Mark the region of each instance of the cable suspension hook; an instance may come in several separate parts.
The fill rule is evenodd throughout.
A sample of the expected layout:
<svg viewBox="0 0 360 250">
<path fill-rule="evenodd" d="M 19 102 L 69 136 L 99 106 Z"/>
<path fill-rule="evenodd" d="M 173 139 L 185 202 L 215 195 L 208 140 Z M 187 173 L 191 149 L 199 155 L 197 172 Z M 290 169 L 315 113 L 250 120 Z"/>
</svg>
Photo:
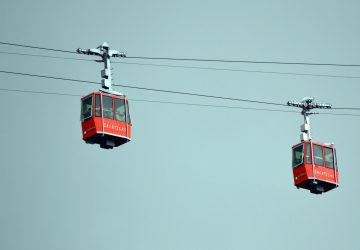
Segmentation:
<svg viewBox="0 0 360 250">
<path fill-rule="evenodd" d="M 323 109 L 330 109 L 332 108 L 331 104 L 320 103 L 316 103 L 314 102 L 314 98 L 310 97 L 304 97 L 301 102 L 288 101 L 286 105 L 296 107 L 302 108 L 301 114 L 303 115 L 304 119 L 304 124 L 302 124 L 300 128 L 301 132 L 300 137 L 301 141 L 310 141 L 312 140 L 311 133 L 311 129 L 309 116 L 313 114 L 317 114 L 316 112 L 312 112 L 311 110 L 316 108 Z"/>
<path fill-rule="evenodd" d="M 110 57 L 126 57 L 126 54 L 123 52 L 119 52 L 115 50 L 111 50 L 109 49 L 109 45 L 105 42 L 101 45 L 99 45 L 95 50 L 94 48 L 88 49 L 83 49 L 79 48 L 75 51 L 80 54 L 93 55 L 100 56 L 102 60 L 95 60 L 98 62 L 104 62 L 104 68 L 101 72 L 102 81 L 102 87 L 105 92 L 108 92 L 113 93 L 112 86 L 112 75 L 111 70 Z"/>
</svg>

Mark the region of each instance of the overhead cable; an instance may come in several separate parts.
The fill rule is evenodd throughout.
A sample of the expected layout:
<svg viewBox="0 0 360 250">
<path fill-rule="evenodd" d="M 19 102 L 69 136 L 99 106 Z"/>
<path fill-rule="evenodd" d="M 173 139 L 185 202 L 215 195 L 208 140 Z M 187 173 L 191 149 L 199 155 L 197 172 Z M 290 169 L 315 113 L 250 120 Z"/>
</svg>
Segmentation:
<svg viewBox="0 0 360 250">
<path fill-rule="evenodd" d="M 51 92 L 41 91 L 24 90 L 18 89 L 14 89 L 0 88 L 0 91 L 15 92 L 25 93 L 34 94 L 54 95 L 59 96 L 66 96 L 77 97 L 81 97 L 82 95 L 66 93 Z"/>
<path fill-rule="evenodd" d="M 208 98 L 236 101 L 253 103 L 270 105 L 283 106 L 287 107 L 287 105 L 286 104 L 270 102 L 253 100 L 247 99 L 243 99 L 228 97 L 209 95 L 196 93 L 184 92 L 168 90 L 151 88 L 142 87 L 134 86 L 119 84 L 112 84 L 115 86 L 119 86 L 125 88 L 137 89 L 142 90 L 159 92 L 166 93 L 185 95 L 192 96 Z M 31 74 L 19 72 L 8 71 L 0 70 L 0 73 L 3 73 L 17 75 L 29 76 L 34 77 L 51 79 L 58 80 L 70 81 L 74 82 L 85 83 L 100 84 L 100 83 L 92 81 L 87 81 L 76 79 L 66 78 L 62 77 L 48 76 L 35 74 Z"/>
<path fill-rule="evenodd" d="M 247 110 L 264 111 L 272 112 L 293 113 L 300 113 L 297 111 L 286 110 L 272 109 L 259 108 L 247 107 L 234 106 L 220 105 L 205 104 L 195 103 L 184 102 L 162 101 L 157 100 L 139 99 L 134 99 L 130 98 L 132 99 L 127 99 L 133 102 L 138 102 L 157 103 L 164 104 L 179 105 L 190 106 L 207 107 L 214 108 L 237 109 Z M 39 94 L 50 95 L 63 96 L 78 97 L 82 97 L 83 95 L 78 94 L 62 93 L 54 92 L 36 91 L 28 90 L 14 89 L 0 88 L 0 91 L 16 92 L 34 94 Z M 325 115 L 348 116 L 355 116 L 360 117 L 360 115 L 355 114 L 343 113 L 318 113 L 316 114 Z"/>
<path fill-rule="evenodd" d="M 360 108 L 346 107 L 342 107 L 340 108 L 333 108 L 331 109 L 344 110 L 360 110 Z"/>
<path fill-rule="evenodd" d="M 292 62 L 270 61 L 266 61 L 244 60 L 236 60 L 214 59 L 207 59 L 187 58 L 183 58 L 161 57 L 152 57 L 132 56 L 128 56 L 125 58 L 130 59 L 134 59 L 155 60 L 160 60 L 181 61 L 185 61 L 206 62 L 211 62 L 232 63 L 238 63 L 259 64 L 267 64 L 288 65 L 293 65 L 314 66 L 328 66 L 347 67 L 360 67 L 360 64 L 353 64 L 331 63 L 321 63 L 299 62 Z"/>
<path fill-rule="evenodd" d="M 323 112 L 319 112 L 315 114 L 320 115 L 326 115 L 341 116 L 349 116 L 360 117 L 360 115 L 359 114 L 343 113 L 337 113 Z"/>
<path fill-rule="evenodd" d="M 320 77 L 336 78 L 353 79 L 359 79 L 360 76 L 335 75 L 323 74 L 302 73 L 294 72 L 269 71 L 240 69 L 228 68 L 204 67 L 192 66 L 178 65 L 158 64 L 144 63 L 126 62 L 122 62 L 116 61 L 111 63 L 130 65 L 150 66 L 155 67 L 177 68 L 206 70 L 223 71 L 237 72 L 254 73 L 268 74 L 289 75 L 301 76 Z M 0 51 L 0 54 L 4 54 L 24 56 L 35 57 L 45 58 L 58 59 L 72 60 L 79 61 L 85 61 L 96 62 L 96 60 L 87 59 L 70 57 L 52 56 L 35 54 L 23 53 L 12 52 Z"/>
<path fill-rule="evenodd" d="M 167 104 L 181 105 L 192 106 L 208 107 L 217 108 L 238 109 L 250 110 L 267 111 L 277 112 L 294 113 L 299 113 L 296 111 L 283 110 L 273 109 L 256 108 L 248 107 L 231 106 L 223 105 L 217 105 L 205 104 L 195 103 L 183 102 L 161 101 L 157 100 L 137 99 L 127 99 L 131 101 L 142 102 L 156 103 Z M 24 93 L 37 94 L 52 95 L 63 96 L 78 97 L 82 97 L 83 95 L 76 94 L 62 93 L 55 92 L 37 91 L 28 90 L 14 89 L 0 88 L 0 91 L 17 92 Z"/>
<path fill-rule="evenodd" d="M 163 67 L 174 68 L 195 69 L 206 70 L 225 71 L 238 72 L 255 73 L 270 74 L 289 75 L 302 76 L 321 77 L 338 78 L 355 79 L 359 79 L 360 77 L 360 76 L 355 76 L 337 75 L 319 74 L 305 73 L 289 72 L 273 71 L 251 70 L 240 69 L 226 68 L 204 67 L 191 66 L 177 65 L 157 64 L 145 63 L 139 63 L 119 62 L 111 62 L 114 63 L 122 64 L 135 65 L 146 66 Z"/>
<path fill-rule="evenodd" d="M 241 60 L 237 60 L 215 59 L 209 59 L 189 58 L 185 58 L 163 57 L 156 57 L 134 56 L 127 56 L 126 59 L 132 59 L 155 60 L 159 60 L 182 61 L 208 62 L 232 63 L 236 63 L 259 64 L 265 64 L 288 65 L 292 65 L 315 66 L 326 66 L 349 67 L 360 67 L 360 64 L 354 64 L 332 63 L 323 63 L 301 62 L 293 62 L 275 61 L 271 61 Z M 76 52 L 70 50 L 56 49 L 44 47 L 28 45 L 15 43 L 3 42 L 0 41 L 0 44 L 4 45 L 13 46 L 23 47 L 28 48 L 44 50 L 60 52 L 76 54 Z"/>
<path fill-rule="evenodd" d="M 36 46 L 20 44 L 15 43 L 3 42 L 0 41 L 0 44 L 5 45 L 20 47 L 30 48 L 35 49 L 51 51 L 53 51 L 67 53 L 78 54 L 74 51 L 58 49 L 49 48 Z"/>
<path fill-rule="evenodd" d="M 194 96 L 208 98 L 221 99 L 235 101 L 254 103 L 268 105 L 284 106 L 287 107 L 289 106 L 286 104 L 270 102 L 254 100 L 246 99 L 233 98 L 229 97 L 218 96 L 208 95 L 196 93 L 184 92 L 168 90 L 151 88 L 142 87 L 134 86 L 119 84 L 114 84 L 114 86 L 119 86 L 124 88 L 137 89 L 142 90 L 159 92 L 175 94 Z M 27 76 L 33 77 L 50 79 L 59 80 L 69 81 L 73 82 L 82 83 L 101 84 L 98 82 L 81 80 L 61 77 L 49 76 L 35 74 L 31 74 L 19 72 L 8 71 L 0 70 L 0 73 Z M 356 107 L 338 107 L 340 108 L 335 107 L 331 109 L 352 110 L 360 110 L 360 108 Z"/>
<path fill-rule="evenodd" d="M 81 58 L 67 57 L 54 56 L 44 55 L 34 54 L 24 53 L 12 52 L 0 51 L 0 54 L 17 55 L 22 56 L 37 57 L 44 58 L 61 59 L 68 60 L 85 61 L 91 61 L 93 62 L 97 60 L 85 59 Z"/>
</svg>

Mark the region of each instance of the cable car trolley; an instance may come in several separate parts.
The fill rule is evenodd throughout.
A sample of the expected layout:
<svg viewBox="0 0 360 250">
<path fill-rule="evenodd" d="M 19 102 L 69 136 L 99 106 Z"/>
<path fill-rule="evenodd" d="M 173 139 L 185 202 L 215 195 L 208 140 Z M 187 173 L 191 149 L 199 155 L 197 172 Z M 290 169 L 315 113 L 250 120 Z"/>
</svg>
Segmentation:
<svg viewBox="0 0 360 250">
<path fill-rule="evenodd" d="M 105 68 L 101 71 L 102 81 L 102 87 L 99 91 L 91 93 L 81 98 L 81 117 L 82 135 L 84 142 L 92 144 L 99 144 L 101 148 L 110 149 L 121 145 L 131 140 L 131 122 L 129 110 L 129 105 L 126 96 L 112 89 L 112 85 L 110 61 L 110 57 L 125 57 L 125 54 L 114 50 L 109 50 L 109 45 L 106 42 L 95 49 L 88 49 L 84 50 L 79 48 L 76 52 L 83 54 L 100 56 L 102 59 L 97 62 L 104 62 Z"/>
<path fill-rule="evenodd" d="M 310 190 L 311 193 L 318 194 L 329 191 L 339 186 L 339 177 L 337 163 L 336 150 L 333 143 L 326 144 L 313 141 L 311 137 L 311 130 L 309 116 L 310 115 L 315 113 L 310 111 L 315 108 L 327 109 L 331 108 L 331 104 L 321 104 L 313 102 L 314 98 L 304 98 L 301 102 L 288 102 L 287 105 L 302 108 L 301 114 L 304 116 L 304 124 L 301 125 L 301 134 L 300 136 L 301 142 L 292 146 L 292 164 L 294 183 L 296 187 Z"/>
</svg>

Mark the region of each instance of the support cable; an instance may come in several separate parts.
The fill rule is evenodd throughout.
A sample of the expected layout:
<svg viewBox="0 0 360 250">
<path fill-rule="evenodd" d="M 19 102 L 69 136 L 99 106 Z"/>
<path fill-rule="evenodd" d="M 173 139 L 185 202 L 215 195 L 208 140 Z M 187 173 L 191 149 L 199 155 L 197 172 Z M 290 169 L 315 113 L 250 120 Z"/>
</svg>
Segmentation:
<svg viewBox="0 0 360 250">
<path fill-rule="evenodd" d="M 275 61 L 271 61 L 241 60 L 237 60 L 215 59 L 209 59 L 189 58 L 185 58 L 163 57 L 156 57 L 134 56 L 129 56 L 128 59 L 156 60 L 182 61 L 206 62 L 234 63 L 260 64 L 265 64 L 288 65 L 292 65 L 315 66 L 325 66 L 348 67 L 360 67 L 360 64 L 354 64 L 332 63 L 323 63 L 301 62 L 295 62 Z M 76 52 L 68 50 L 56 49 L 37 46 L 28 45 L 15 43 L 4 42 L 0 41 L 0 44 L 4 45 L 22 47 L 36 49 L 52 51 L 67 53 L 76 54 Z"/>
<path fill-rule="evenodd" d="M 56 49 L 43 47 L 27 45 L 14 43 L 2 42 L 0 42 L 0 44 L 5 45 L 21 47 L 36 49 L 43 50 L 59 52 L 67 53 L 76 54 L 76 52 L 68 50 Z"/>
<path fill-rule="evenodd" d="M 164 104 L 179 105 L 190 106 L 207 107 L 214 108 L 237 109 L 248 110 L 263 111 L 272 112 L 293 113 L 298 113 L 297 111 L 287 110 L 272 109 L 258 108 L 246 107 L 234 106 L 220 105 L 206 104 L 194 103 L 184 102 L 162 101 L 156 100 L 140 99 L 136 99 L 130 98 L 132 99 L 128 99 L 129 101 L 140 102 L 155 103 Z M 35 91 L 28 90 L 14 89 L 0 88 L 0 91 L 13 92 L 25 93 L 30 94 L 38 94 L 47 95 L 64 96 L 77 97 L 81 97 L 84 96 L 79 94 L 61 93 L 57 92 Z M 320 115 L 347 116 L 360 117 L 360 114 L 340 113 L 316 113 Z"/>
<path fill-rule="evenodd" d="M 114 86 L 119 86 L 121 87 L 135 89 L 151 91 L 168 93 L 175 94 L 187 95 L 200 97 L 220 99 L 236 101 L 253 103 L 269 105 L 284 106 L 288 107 L 288 105 L 286 104 L 270 102 L 261 101 L 246 99 L 232 98 L 228 97 L 208 95 L 195 93 L 183 92 L 167 90 L 151 88 L 149 88 L 134 86 L 119 84 L 114 84 Z M 0 70 L 0 74 L 1 73 L 16 75 L 28 76 L 33 77 L 49 79 L 69 81 L 78 83 L 82 83 L 101 84 L 98 82 L 92 81 L 88 81 L 61 77 L 49 76 L 35 74 L 31 74 L 19 72 Z M 341 107 L 339 108 L 331 108 L 334 109 L 349 110 L 360 111 L 360 108 L 356 107 Z"/>
<path fill-rule="evenodd" d="M 126 88 L 136 89 L 150 91 L 166 93 L 185 95 L 192 96 L 209 98 L 236 101 L 254 103 L 271 105 L 282 106 L 288 107 L 287 106 L 286 104 L 270 102 L 260 101 L 247 99 L 243 99 L 227 97 L 220 96 L 208 95 L 196 93 L 184 92 L 168 90 L 151 88 L 142 87 L 134 86 L 119 84 L 114 84 L 114 86 L 118 86 Z M 42 78 L 67 81 L 83 83 L 100 84 L 100 83 L 92 81 L 87 81 L 76 79 L 66 78 L 62 77 L 48 76 L 35 74 L 31 74 L 19 72 L 8 71 L 0 70 L 0 73 L 27 76 Z"/>
<path fill-rule="evenodd" d="M 133 56 L 129 56 L 126 58 L 130 59 L 134 59 L 155 60 L 159 60 L 180 61 L 185 61 L 206 62 L 211 62 L 232 63 L 238 63 L 259 64 L 266 64 L 287 65 L 293 65 L 314 66 L 328 66 L 347 67 L 360 67 L 360 64 L 353 64 L 331 63 L 322 63 L 300 62 L 292 62 L 270 61 L 265 61 L 243 60 L 236 60 L 214 59 L 207 59 L 187 58 L 183 58 L 161 57 L 151 57 Z"/>
<path fill-rule="evenodd" d="M 193 66 L 178 65 L 160 64 L 144 63 L 128 62 L 112 61 L 112 63 L 117 64 L 133 65 L 144 66 L 161 67 L 170 68 L 195 69 L 202 70 L 225 71 L 234 72 L 257 73 L 264 74 L 289 75 L 299 76 L 322 77 L 333 78 L 356 79 L 360 79 L 360 76 L 335 75 L 323 74 L 304 73 L 292 72 L 273 71 L 253 70 L 230 68 L 205 67 Z M 17 55 L 22 56 L 35 57 L 44 58 L 59 59 L 79 61 L 83 61 L 96 62 L 97 60 L 70 57 L 52 56 L 35 54 L 23 53 L 12 52 L 0 51 L 0 54 Z"/>
</svg>

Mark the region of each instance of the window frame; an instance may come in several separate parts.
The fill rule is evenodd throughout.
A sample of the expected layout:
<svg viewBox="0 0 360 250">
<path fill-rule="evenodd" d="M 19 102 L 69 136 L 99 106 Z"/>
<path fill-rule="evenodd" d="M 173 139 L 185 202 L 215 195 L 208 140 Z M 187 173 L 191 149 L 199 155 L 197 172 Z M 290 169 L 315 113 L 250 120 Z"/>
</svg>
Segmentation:
<svg viewBox="0 0 360 250">
<path fill-rule="evenodd" d="M 114 98 L 111 96 L 106 95 L 102 95 L 102 117 L 110 120 L 114 120 Z M 110 98 L 111 100 L 111 112 L 112 116 L 110 119 L 109 117 L 105 115 L 107 111 L 105 109 L 105 103 L 104 98 Z"/>
<path fill-rule="evenodd" d="M 102 98 L 101 94 L 96 94 L 95 97 L 95 117 L 102 117 Z"/>
<path fill-rule="evenodd" d="M 324 167 L 325 163 L 324 154 L 324 147 L 322 145 L 314 144 L 313 145 L 313 154 L 314 160 L 313 158 L 314 165 L 320 166 Z M 321 149 L 321 154 L 322 164 L 317 164 L 317 160 L 316 155 L 315 147 L 317 147 Z"/>
<path fill-rule="evenodd" d="M 335 165 L 334 167 L 336 168 L 334 168 L 337 172 L 338 170 L 337 157 L 336 150 L 337 149 L 333 148 L 334 161 Z"/>
<path fill-rule="evenodd" d="M 126 123 L 127 121 L 126 108 L 125 99 L 118 98 L 114 98 L 113 102 L 114 108 L 114 120 L 118 122 L 122 122 Z M 116 115 L 118 114 L 117 109 L 116 102 L 122 102 L 123 106 L 124 116 L 124 120 L 118 119 L 117 119 Z"/>
<path fill-rule="evenodd" d="M 292 148 L 292 168 L 295 168 L 303 164 L 304 164 L 304 144 L 302 143 Z M 296 164 L 293 163 L 295 163 L 294 159 L 295 161 L 295 149 L 300 148 L 298 147 L 302 147 L 301 154 L 302 152 L 301 162 Z"/>
<path fill-rule="evenodd" d="M 335 167 L 335 161 L 334 152 L 333 148 L 323 147 L 324 155 L 324 159 L 325 167 L 330 169 L 334 169 Z M 332 160 L 332 166 L 328 166 L 326 159 L 326 153 L 325 151 L 327 150 L 331 152 Z"/>
<path fill-rule="evenodd" d="M 126 122 L 130 125 L 132 125 L 131 120 L 129 106 L 128 101 L 129 100 L 125 99 L 126 116 Z"/>
<path fill-rule="evenodd" d="M 91 118 L 92 116 L 93 118 L 93 110 L 94 100 L 93 95 L 90 95 L 82 99 L 81 100 L 81 113 L 80 120 L 83 121 L 84 121 Z M 85 117 L 84 106 L 85 101 L 89 100 L 87 99 L 91 99 L 90 110 L 89 116 Z"/>
<path fill-rule="evenodd" d="M 305 146 L 306 144 L 305 149 L 305 164 L 312 164 L 313 162 L 312 155 L 313 157 L 312 150 L 313 152 L 312 148 L 312 144 L 310 143 L 306 143 Z"/>
</svg>

